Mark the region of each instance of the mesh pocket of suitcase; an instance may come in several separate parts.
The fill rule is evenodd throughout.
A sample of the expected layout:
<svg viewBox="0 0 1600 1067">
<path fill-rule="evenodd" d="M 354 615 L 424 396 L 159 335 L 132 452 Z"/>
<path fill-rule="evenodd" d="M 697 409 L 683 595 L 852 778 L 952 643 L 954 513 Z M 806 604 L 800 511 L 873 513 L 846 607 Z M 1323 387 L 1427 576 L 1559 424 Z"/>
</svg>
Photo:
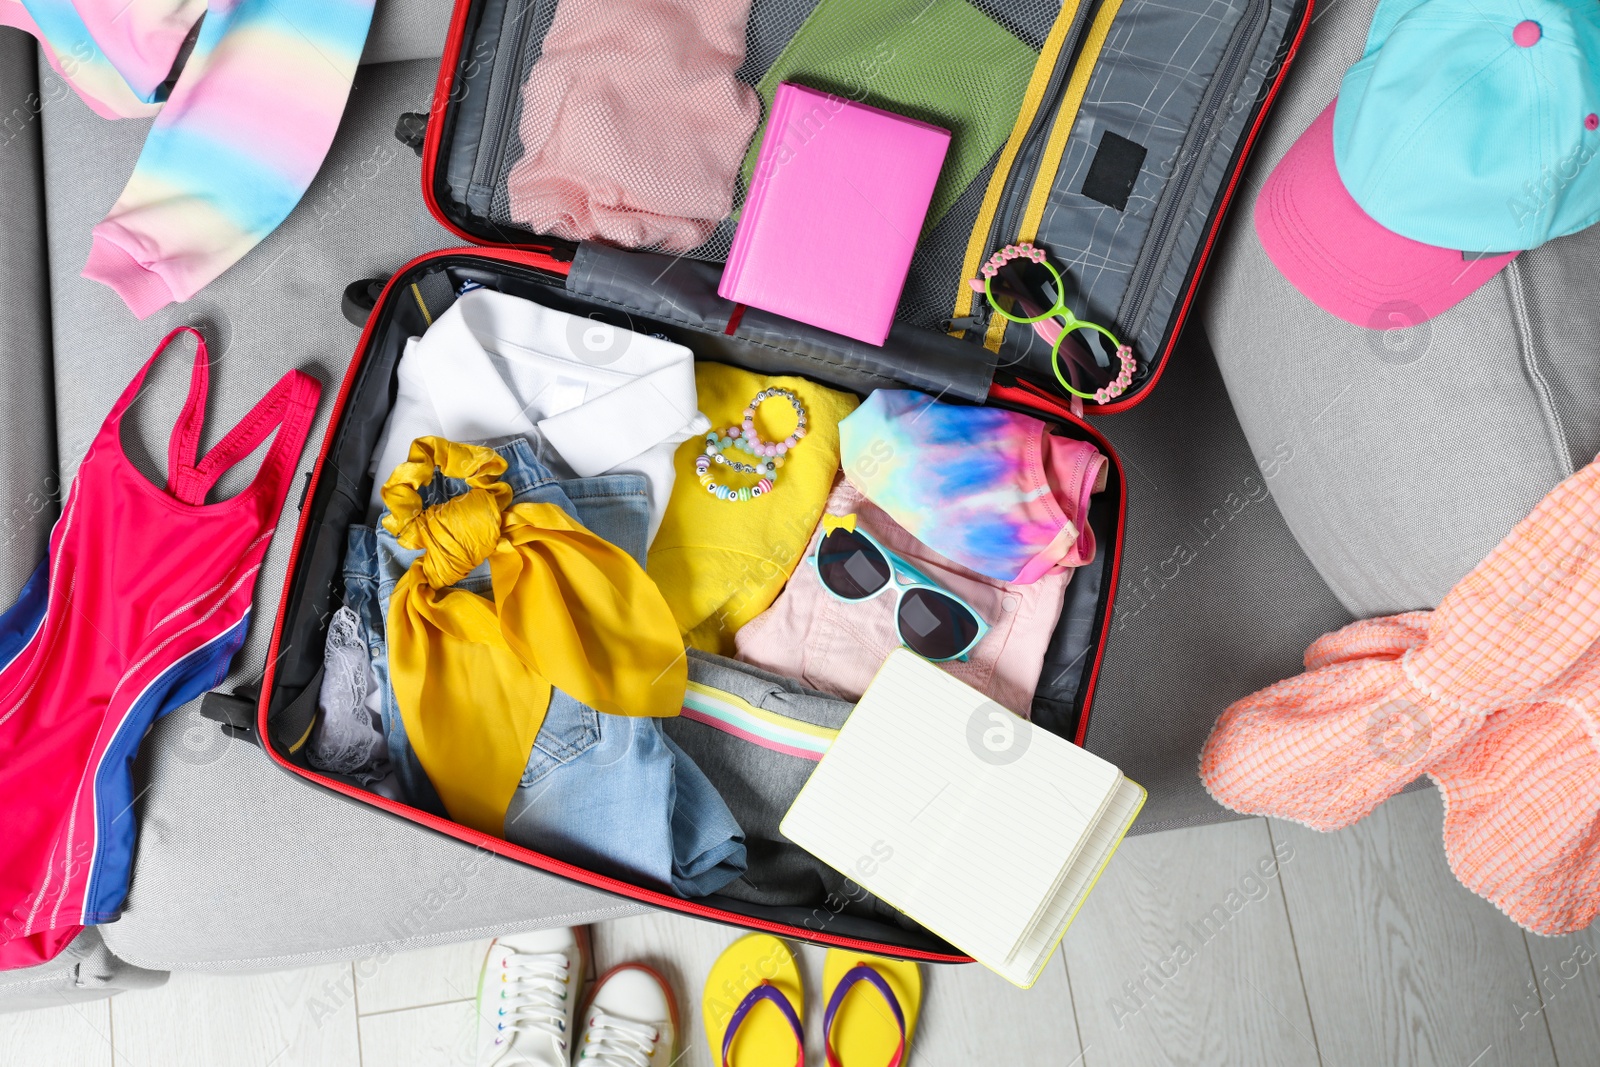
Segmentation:
<svg viewBox="0 0 1600 1067">
<path fill-rule="evenodd" d="M 1059 397 L 1047 345 L 1032 330 L 994 316 L 965 284 L 992 251 L 1014 241 L 1033 241 L 1063 269 L 1066 305 L 1082 318 L 1105 324 L 1132 346 L 1138 365 L 1131 388 L 1099 410 L 1114 411 L 1133 403 L 1154 383 L 1177 337 L 1246 155 L 1309 18 L 1310 0 L 1066 0 L 757 0 L 749 6 L 743 60 L 735 75 L 768 105 L 776 80 L 789 79 L 945 126 L 955 133 L 932 212 L 920 238 L 884 355 L 914 363 L 926 358 L 970 364 L 971 400 L 992 380 Z M 520 131 L 560 101 L 524 88 L 556 16 L 557 0 L 460 0 L 423 148 L 425 193 L 441 222 L 478 244 L 552 248 L 582 258 L 586 248 L 539 233 L 517 209 L 511 180 L 524 151 Z M 654 299 L 699 307 L 715 328 L 799 351 L 821 346 L 848 363 L 855 343 L 818 330 L 789 339 L 753 310 L 743 318 L 714 292 L 735 226 L 748 163 L 739 180 L 732 212 L 671 271 L 650 267 Z M 608 247 L 598 252 L 608 270 L 631 255 Z M 562 8 L 596 7 L 602 0 L 559 0 Z M 673 176 L 651 174 L 640 180 L 669 184 Z"/>
<path fill-rule="evenodd" d="M 952 946 L 884 908 L 854 908 L 836 891 L 805 905 L 756 904 L 719 894 L 686 900 L 590 871 L 434 816 L 364 789 L 356 780 L 316 770 L 307 762 L 305 743 L 314 720 L 328 622 L 343 599 L 341 574 L 348 526 L 365 520 L 373 481 L 367 469 L 396 394 L 396 368 L 408 337 L 422 334 L 463 284 L 470 282 L 626 327 L 660 333 L 706 357 L 767 374 L 798 373 L 835 387 L 863 392 L 883 381 L 848 366 L 832 366 L 755 344 L 729 340 L 710 351 L 704 334 L 671 322 L 628 315 L 568 290 L 566 275 L 573 265 L 541 254 L 510 250 L 457 249 L 427 254 L 396 273 L 378 298 L 341 389 L 301 510 L 257 713 L 258 738 L 283 768 L 323 787 L 544 870 L 662 908 L 818 942 L 932 960 L 964 960 Z M 1112 459 L 1107 489 L 1097 496 L 1089 517 L 1099 544 L 1097 559 L 1075 573 L 1065 608 L 1053 635 L 1031 714 L 1034 722 L 1060 735 L 1081 740 L 1110 617 L 1125 503 L 1121 473 L 1109 445 L 1083 422 L 1050 414 L 1020 397 L 1008 405 L 1045 419 L 1056 433 L 1089 440 Z"/>
</svg>

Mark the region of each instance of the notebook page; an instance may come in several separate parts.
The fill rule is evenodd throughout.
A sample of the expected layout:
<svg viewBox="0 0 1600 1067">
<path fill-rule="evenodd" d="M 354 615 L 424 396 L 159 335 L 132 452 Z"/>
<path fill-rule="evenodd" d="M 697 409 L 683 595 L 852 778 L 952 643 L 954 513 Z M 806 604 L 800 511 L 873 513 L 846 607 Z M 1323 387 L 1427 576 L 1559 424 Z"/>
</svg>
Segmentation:
<svg viewBox="0 0 1600 1067">
<path fill-rule="evenodd" d="M 1143 788 L 1125 777 L 1120 782 L 1104 812 L 1076 858 L 1066 870 L 1060 886 L 1032 929 L 1022 939 L 1002 975 L 1018 985 L 1031 987 L 1054 951 L 1100 874 L 1125 835 L 1146 800 L 1147 794 Z"/>
<path fill-rule="evenodd" d="M 781 824 L 784 835 L 990 967 L 1002 966 L 1051 897 L 1063 871 L 1086 838 L 1121 777 L 1115 766 L 1000 710 L 990 699 L 903 648 L 891 654 Z M 1011 746 L 998 746 L 1007 724 L 1014 731 Z"/>
</svg>

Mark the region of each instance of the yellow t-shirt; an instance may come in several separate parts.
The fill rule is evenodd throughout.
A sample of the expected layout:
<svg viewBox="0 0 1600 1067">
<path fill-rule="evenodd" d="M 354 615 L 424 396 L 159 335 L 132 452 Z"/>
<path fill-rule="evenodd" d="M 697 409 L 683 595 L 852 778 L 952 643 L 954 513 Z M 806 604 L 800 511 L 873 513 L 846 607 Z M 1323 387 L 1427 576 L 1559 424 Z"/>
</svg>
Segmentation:
<svg viewBox="0 0 1600 1067">
<path fill-rule="evenodd" d="M 695 367 L 699 407 L 719 433 L 740 422 L 746 405 L 763 388 L 791 389 L 806 407 L 808 434 L 788 453 L 769 493 L 746 501 L 724 501 L 707 492 L 696 475 L 695 460 L 705 449 L 703 435 L 679 446 L 674 459 L 675 482 L 662 523 L 649 551 L 647 570 L 665 596 L 687 644 L 703 650 L 732 656 L 734 632 L 772 604 L 798 563 L 821 516 L 840 465 L 838 423 L 858 405 L 858 398 L 797 376 L 768 377 L 723 364 L 700 361 Z M 755 427 L 766 441 L 782 440 L 796 427 L 794 408 L 781 397 L 767 400 L 756 413 Z M 756 478 L 713 463 L 710 472 L 715 481 L 736 488 L 755 484 Z M 731 449 L 728 458 L 750 463 L 749 454 Z"/>
</svg>

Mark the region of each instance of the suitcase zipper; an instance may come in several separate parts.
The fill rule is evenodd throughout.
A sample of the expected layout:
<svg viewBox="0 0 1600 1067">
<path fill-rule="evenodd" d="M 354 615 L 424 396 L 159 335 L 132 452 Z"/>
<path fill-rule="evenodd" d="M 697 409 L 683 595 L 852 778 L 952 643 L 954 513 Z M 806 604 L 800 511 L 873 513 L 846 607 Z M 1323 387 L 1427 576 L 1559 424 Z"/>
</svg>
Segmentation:
<svg viewBox="0 0 1600 1067">
<path fill-rule="evenodd" d="M 1154 299 L 1154 282 L 1169 260 L 1178 229 L 1178 222 L 1188 211 L 1191 180 L 1205 154 L 1213 125 L 1224 104 L 1234 99 L 1246 55 L 1252 52 L 1265 25 L 1269 0 L 1253 0 L 1236 28 L 1201 107 L 1199 121 L 1194 124 L 1178 156 L 1179 172 L 1165 191 L 1163 201 L 1158 207 L 1150 238 L 1135 266 L 1133 281 L 1123 303 L 1126 312 L 1118 316 L 1123 335 L 1131 339 L 1139 336 Z"/>
<path fill-rule="evenodd" d="M 487 188 L 492 199 L 503 177 L 506 152 L 511 140 L 509 117 L 512 99 L 521 85 L 522 62 L 529 26 L 538 7 L 537 3 L 511 0 L 508 8 L 521 7 L 511 34 L 512 48 L 496 47 L 496 63 L 491 71 L 483 128 L 490 133 L 475 163 L 472 184 L 474 190 Z"/>
</svg>

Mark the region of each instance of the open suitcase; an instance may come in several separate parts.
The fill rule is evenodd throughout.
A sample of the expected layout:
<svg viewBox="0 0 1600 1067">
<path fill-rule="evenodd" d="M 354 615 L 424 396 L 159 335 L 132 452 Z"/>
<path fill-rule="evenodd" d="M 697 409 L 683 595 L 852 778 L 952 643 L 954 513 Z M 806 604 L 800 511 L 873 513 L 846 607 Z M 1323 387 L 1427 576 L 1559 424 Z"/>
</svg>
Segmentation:
<svg viewBox="0 0 1600 1067">
<path fill-rule="evenodd" d="M 925 931 L 841 911 L 824 900 L 806 908 L 757 905 L 717 895 L 687 900 L 595 873 L 417 810 L 308 765 L 304 747 L 315 719 L 327 624 L 339 601 L 346 528 L 364 517 L 372 484 L 367 469 L 396 392 L 395 370 L 408 337 L 421 334 L 466 285 L 485 286 L 619 326 L 664 335 L 706 358 L 769 374 L 799 374 L 862 395 L 878 387 L 911 386 L 951 401 L 1004 406 L 1040 417 L 1058 434 L 1090 440 L 1111 459 L 1109 484 L 1090 511 L 1099 556 L 1075 574 L 1031 710 L 1034 723 L 1082 744 L 1111 619 L 1126 494 L 1114 451 L 1054 385 L 1048 349 L 1031 330 L 986 317 L 965 282 L 994 248 L 1028 239 L 1046 249 L 1067 278 L 1066 304 L 1079 315 L 1113 326 L 1140 361 L 1131 389 L 1091 414 L 1126 409 L 1153 386 L 1177 339 L 1246 156 L 1310 18 L 1310 0 L 1103 0 L 1056 8 L 1045 0 L 975 0 L 974 6 L 1038 54 L 1020 108 L 1006 141 L 921 240 L 889 339 L 881 349 L 728 302 L 715 294 L 731 223 L 685 257 L 576 244 L 519 230 L 505 212 L 504 182 L 517 153 L 518 88 L 553 17 L 553 0 L 458 0 L 430 113 L 402 116 L 396 134 L 422 152 L 424 197 L 439 220 L 475 245 L 421 255 L 387 280 L 357 280 L 346 293 L 346 314 L 366 323 L 300 504 L 298 527 L 260 691 L 209 698 L 205 713 L 260 741 L 286 771 L 316 785 L 549 872 L 657 907 L 818 943 L 931 961 L 965 961 L 960 951 Z M 755 0 L 742 79 L 754 84 L 816 6 L 815 0 Z"/>
</svg>

